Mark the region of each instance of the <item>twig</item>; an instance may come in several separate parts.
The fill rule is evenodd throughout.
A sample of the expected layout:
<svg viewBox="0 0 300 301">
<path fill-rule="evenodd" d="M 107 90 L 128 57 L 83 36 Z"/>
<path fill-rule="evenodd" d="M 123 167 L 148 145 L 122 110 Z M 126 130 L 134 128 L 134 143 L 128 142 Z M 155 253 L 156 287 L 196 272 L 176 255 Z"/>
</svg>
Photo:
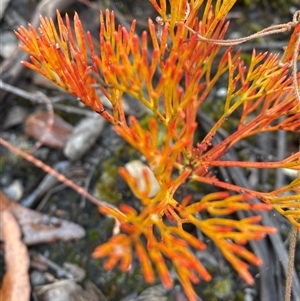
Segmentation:
<svg viewBox="0 0 300 301">
<path fill-rule="evenodd" d="M 30 93 L 24 90 L 11 85 L 4 82 L 0 79 L 0 89 L 4 90 L 5 91 L 10 92 L 23 98 L 28 100 L 33 103 L 38 103 L 38 104 L 42 103 L 38 94 L 36 93 Z"/>
<path fill-rule="evenodd" d="M 55 104 L 53 105 L 54 109 L 68 113 L 74 114 L 81 115 L 89 117 L 94 117 L 95 115 L 95 113 L 93 111 L 79 108 L 65 105 L 61 104 Z"/>
<path fill-rule="evenodd" d="M 80 186 L 76 184 L 62 174 L 58 172 L 48 165 L 47 165 L 40 160 L 36 158 L 30 154 L 25 152 L 9 143 L 9 142 L 0 137 L 0 144 L 1 144 L 14 153 L 24 158 L 28 161 L 32 163 L 36 166 L 42 169 L 47 173 L 48 173 L 57 178 L 57 180 L 58 180 L 74 190 L 79 194 L 84 196 L 96 205 L 101 207 L 102 206 L 111 208 L 115 210 L 120 214 L 123 216 L 125 215 L 116 208 L 116 207 L 111 204 L 104 201 L 102 201 L 93 196 L 85 190 Z"/>
<path fill-rule="evenodd" d="M 64 94 L 57 96 L 47 97 L 51 102 L 53 107 L 58 110 L 65 111 L 63 112 L 87 116 L 95 116 L 95 113 L 89 110 L 87 110 L 75 107 L 72 107 L 64 105 L 58 103 L 67 98 L 68 99 L 76 100 L 76 98 L 69 94 Z M 6 83 L 4 82 L 0 79 L 0 89 L 21 97 L 28 100 L 34 104 L 42 104 L 43 102 L 40 97 L 40 92 L 29 92 L 27 91 Z"/>
<path fill-rule="evenodd" d="M 35 210 L 37 211 L 41 211 L 44 207 L 48 201 L 51 196 L 52 195 L 57 192 L 62 190 L 67 187 L 66 186 L 65 184 L 61 184 L 54 187 L 53 187 L 48 191 L 47 192 L 36 208 Z"/>
<path fill-rule="evenodd" d="M 260 31 L 248 36 L 240 38 L 223 40 L 207 38 L 199 33 L 200 29 L 197 31 L 193 30 L 193 29 L 186 25 L 185 26 L 189 31 L 197 35 L 197 38 L 201 41 L 211 43 L 222 46 L 232 46 L 241 44 L 251 40 L 274 34 L 282 33 L 285 32 L 289 31 L 294 27 L 295 27 L 298 22 L 297 18 L 300 16 L 300 10 L 295 12 L 294 16 L 292 21 L 287 23 L 274 25 L 266 28 Z"/>
<path fill-rule="evenodd" d="M 47 110 L 49 114 L 46 122 L 46 126 L 39 140 L 34 144 L 32 148 L 27 151 L 31 153 L 35 151 L 42 146 L 46 138 L 46 137 L 51 130 L 54 123 L 54 113 L 52 103 L 50 99 L 43 93 L 39 91 L 34 93 L 29 93 L 23 90 L 13 86 L 5 83 L 1 80 L 0 81 L 0 89 L 7 91 L 27 99 L 34 103 L 43 104 L 45 104 Z"/>
<path fill-rule="evenodd" d="M 42 255 L 38 253 L 32 251 L 31 250 L 30 255 L 35 257 L 43 263 L 45 264 L 56 272 L 57 277 L 64 277 L 68 279 L 74 279 L 74 275 L 58 265 L 52 261 L 48 259 Z"/>
<path fill-rule="evenodd" d="M 297 38 L 294 50 L 292 62 L 293 78 L 293 83 L 295 91 L 295 94 L 300 106 L 300 94 L 297 77 L 297 60 L 299 51 L 300 43 L 300 32 L 298 35 L 297 33 Z M 300 13 L 299 14 L 300 16 Z"/>
<path fill-rule="evenodd" d="M 40 99 L 40 94 L 38 94 L 42 92 L 34 92 L 32 93 L 14 86 L 6 83 L 4 82 L 0 79 L 0 89 L 14 94 L 28 100 L 34 104 L 41 104 L 45 103 Z M 70 99 L 70 94 L 64 94 L 66 95 L 62 95 L 53 97 L 49 97 L 49 98 L 53 104 L 62 100 L 69 96 Z"/>
<path fill-rule="evenodd" d="M 290 234 L 290 239 L 289 258 L 287 270 L 287 275 L 286 284 L 285 289 L 286 287 L 285 294 L 285 301 L 290 301 L 291 299 L 291 293 L 293 276 L 294 266 L 295 251 L 297 238 L 297 234 L 298 232 L 296 227 L 292 225 L 292 226 Z"/>
<path fill-rule="evenodd" d="M 279 161 L 284 159 L 286 156 L 286 131 L 279 130 L 277 136 L 277 154 L 276 154 L 279 159 Z M 276 170 L 275 183 L 275 188 L 277 189 L 283 186 L 284 178 L 284 177 L 282 169 L 281 170 L 280 168 Z M 279 123 L 283 121 L 283 118 L 279 118 Z"/>
<path fill-rule="evenodd" d="M 198 31 L 193 30 L 193 29 L 186 25 L 184 25 L 188 30 L 197 36 L 198 40 L 214 44 L 221 46 L 232 46 L 239 45 L 248 41 L 266 36 L 285 32 L 289 31 L 297 25 L 299 21 L 300 17 L 300 9 L 294 13 L 292 21 L 287 23 L 279 24 L 268 27 L 258 32 L 248 36 L 240 38 L 234 39 L 221 40 L 208 38 L 200 34 L 201 29 Z M 295 92 L 295 95 L 300 105 L 300 93 L 298 84 L 297 73 L 297 61 L 299 52 L 300 42 L 300 34 L 297 34 L 297 37 L 290 66 L 292 66 L 292 74 L 293 84 Z"/>
<path fill-rule="evenodd" d="M 88 174 L 85 178 L 84 183 L 83 185 L 85 190 L 88 190 L 88 188 L 92 179 L 94 173 L 96 168 L 97 168 L 98 164 L 100 161 L 100 155 L 97 159 L 97 162 L 93 162 L 93 165 L 92 165 L 90 170 Z M 85 207 L 86 199 L 82 194 L 81 199 L 79 206 L 80 208 L 84 208 Z"/>
</svg>

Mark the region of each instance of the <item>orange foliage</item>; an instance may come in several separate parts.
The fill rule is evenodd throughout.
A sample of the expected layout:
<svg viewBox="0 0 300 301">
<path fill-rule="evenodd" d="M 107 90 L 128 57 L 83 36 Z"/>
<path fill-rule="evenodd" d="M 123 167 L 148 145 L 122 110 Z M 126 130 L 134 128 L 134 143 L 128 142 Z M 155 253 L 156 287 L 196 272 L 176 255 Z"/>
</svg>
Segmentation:
<svg viewBox="0 0 300 301">
<path fill-rule="evenodd" d="M 279 162 L 247 162 L 222 160 L 223 155 L 237 142 L 261 132 L 284 130 L 294 132 L 300 132 L 300 108 L 295 89 L 300 82 L 300 73 L 296 72 L 293 79 L 289 72 L 289 64 L 294 57 L 296 39 L 300 29 L 298 24 L 295 28 L 282 65 L 277 55 L 253 52 L 249 67 L 244 63 L 239 52 L 235 53 L 229 43 L 220 55 L 228 24 L 226 16 L 234 4 L 234 0 L 218 1 L 213 8 L 212 1 L 205 1 L 204 13 L 197 19 L 203 0 L 184 1 L 176 0 L 170 1 L 170 14 L 167 13 L 166 1 L 149 0 L 160 15 L 156 24 L 149 19 L 149 33 L 144 32 L 139 36 L 135 34 L 136 21 L 132 22 L 130 29 L 121 26 L 115 28 L 114 12 L 100 12 L 100 54 L 96 54 L 90 33 L 85 34 L 78 15 L 74 15 L 74 35 L 67 14 L 65 24 L 58 11 L 57 16 L 59 27 L 58 33 L 51 19 L 42 16 L 38 34 L 30 24 L 28 30 L 21 26 L 15 33 L 23 43 L 20 47 L 30 55 L 31 62 L 22 62 L 28 67 L 42 74 L 67 91 L 77 96 L 79 100 L 116 126 L 116 132 L 145 157 L 160 187 L 160 191 L 152 198 L 148 197 L 151 183 L 144 172 L 146 188 L 141 192 L 136 180 L 122 167 L 119 172 L 142 202 L 139 212 L 125 204 L 118 209 L 104 205 L 99 208 L 101 213 L 116 218 L 120 224 L 121 231 L 94 251 L 93 256 L 98 258 L 107 257 L 105 267 L 110 270 L 118 264 L 122 271 L 130 269 L 133 248 L 141 264 L 145 279 L 151 283 L 155 280 L 153 264 L 167 289 L 173 286 L 166 259 L 172 262 L 189 300 L 197 300 L 192 285 L 201 278 L 207 281 L 212 278 L 196 257 L 194 250 L 204 250 L 205 244 L 183 229 L 183 224 L 191 223 L 215 243 L 226 258 L 249 285 L 254 281 L 248 270 L 248 263 L 260 266 L 261 260 L 243 246 L 250 240 L 259 240 L 277 229 L 259 225 L 260 215 L 234 221 L 230 215 L 239 210 L 263 210 L 276 209 L 300 230 L 299 177 L 285 187 L 266 193 L 244 188 L 220 180 L 210 173 L 211 167 L 286 168 L 300 171 L 300 151 Z M 197 111 L 202 109 L 202 105 L 218 80 L 225 72 L 228 76 L 228 89 L 222 113 L 202 141 L 194 144 Z M 126 119 L 121 98 L 127 92 L 154 113 L 146 130 L 134 116 Z M 181 200 L 174 196 L 178 188 L 186 182 L 199 182 L 220 187 L 223 191 L 207 195 L 200 200 L 192 200 L 192 196 L 187 196 Z M 234 132 L 220 143 L 213 143 L 214 135 L 237 110 L 241 111 L 239 122 Z M 111 111 L 105 109 L 96 90 L 98 86 L 112 104 Z M 205 210 L 210 218 L 200 219 L 199 214 Z M 161 141 L 158 134 L 160 130 L 164 131 L 164 142 Z M 259 198 L 263 203 L 257 204 L 252 201 L 253 196 Z M 287 190 L 292 196 L 283 196 Z M 142 243 L 146 239 L 147 247 Z M 153 80 L 158 75 L 158 81 Z"/>
</svg>

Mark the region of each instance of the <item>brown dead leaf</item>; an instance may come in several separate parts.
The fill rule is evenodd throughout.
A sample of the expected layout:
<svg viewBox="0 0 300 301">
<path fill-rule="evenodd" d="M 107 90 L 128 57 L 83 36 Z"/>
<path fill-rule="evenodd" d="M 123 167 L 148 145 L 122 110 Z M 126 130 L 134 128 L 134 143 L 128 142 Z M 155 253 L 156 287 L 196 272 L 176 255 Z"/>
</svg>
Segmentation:
<svg viewBox="0 0 300 301">
<path fill-rule="evenodd" d="M 27 135 L 28 135 L 39 141 L 42 140 L 43 144 L 53 148 L 59 148 L 59 149 L 63 147 L 66 140 L 72 132 L 73 127 L 68 123 L 60 117 L 58 115 L 54 115 L 54 121 L 52 127 L 48 129 L 48 119 L 50 118 L 49 113 L 45 112 L 37 112 L 27 117 L 25 121 L 25 127 L 24 129 Z"/>
<path fill-rule="evenodd" d="M 30 297 L 30 284 L 28 272 L 29 264 L 29 257 L 26 246 L 24 244 L 21 240 L 21 232 L 18 224 L 12 213 L 7 210 L 0 211 L 1 228 L 3 236 L 5 256 L 6 272 L 3 278 L 2 285 L 0 292 L 0 300 L 11 301 L 28 301 Z"/>
<path fill-rule="evenodd" d="M 27 245 L 31 245 L 43 243 L 47 243 L 52 242 L 56 240 L 62 240 L 66 241 L 74 239 L 78 239 L 82 238 L 85 234 L 85 230 L 80 226 L 72 222 L 67 221 L 56 217 L 51 217 L 45 214 L 29 209 L 11 201 L 3 192 L 4 191 L 0 190 L 0 210 L 8 210 L 14 215 L 18 222 L 21 228 L 23 235 L 23 242 Z M 0 228 L 0 240 L 3 240 L 2 226 Z"/>
</svg>

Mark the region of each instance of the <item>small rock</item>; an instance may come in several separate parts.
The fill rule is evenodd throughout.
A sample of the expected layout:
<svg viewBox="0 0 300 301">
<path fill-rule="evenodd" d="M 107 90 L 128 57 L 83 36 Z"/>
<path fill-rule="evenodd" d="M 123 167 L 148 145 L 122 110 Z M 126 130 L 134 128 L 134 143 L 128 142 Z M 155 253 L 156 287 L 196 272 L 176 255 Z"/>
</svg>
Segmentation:
<svg viewBox="0 0 300 301">
<path fill-rule="evenodd" d="M 147 172 L 150 180 L 151 189 L 149 194 L 148 197 L 154 197 L 160 189 L 160 187 L 153 173 L 149 167 L 138 160 L 134 160 L 125 164 L 125 168 L 129 173 L 131 176 L 135 178 L 138 182 L 138 189 L 142 191 L 146 189 L 146 185 L 145 180 L 143 176 L 143 172 L 144 168 Z"/>
<path fill-rule="evenodd" d="M 92 146 L 98 138 L 102 132 L 106 123 L 105 119 L 104 119 L 99 116 L 95 114 L 95 118 L 88 117 L 81 120 L 75 127 L 72 133 L 66 143 L 63 152 L 66 157 L 71 160 L 75 161 L 81 158 Z"/>
<path fill-rule="evenodd" d="M 37 271 L 32 271 L 30 275 L 31 283 L 34 286 L 41 285 L 45 283 L 45 274 L 43 272 Z"/>
<path fill-rule="evenodd" d="M 218 89 L 216 93 L 216 96 L 220 98 L 223 98 L 227 96 L 227 88 L 223 87 L 222 87 Z"/>
<path fill-rule="evenodd" d="M 20 200 L 23 195 L 24 188 L 22 184 L 21 180 L 14 180 L 9 186 L 3 189 L 4 191 L 12 200 L 16 201 Z"/>
<path fill-rule="evenodd" d="M 288 177 L 288 178 L 294 180 L 292 179 L 296 179 L 298 172 L 297 170 L 287 169 L 289 168 L 283 168 L 282 171 L 284 175 Z"/>
<path fill-rule="evenodd" d="M 11 32 L 1 32 L 1 40 L 0 55 L 4 58 L 9 58 L 14 51 L 16 47 L 17 43 L 17 39 L 15 35 Z"/>
</svg>

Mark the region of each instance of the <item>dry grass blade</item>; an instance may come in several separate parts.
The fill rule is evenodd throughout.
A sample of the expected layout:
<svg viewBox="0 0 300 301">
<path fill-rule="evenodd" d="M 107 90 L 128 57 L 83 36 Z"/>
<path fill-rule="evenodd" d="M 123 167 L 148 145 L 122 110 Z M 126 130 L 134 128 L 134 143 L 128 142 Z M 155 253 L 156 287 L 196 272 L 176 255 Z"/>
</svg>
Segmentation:
<svg viewBox="0 0 300 301">
<path fill-rule="evenodd" d="M 0 299 L 7 301 L 28 301 L 30 296 L 30 285 L 28 272 L 29 264 L 29 257 L 26 246 L 21 240 L 21 232 L 18 224 L 12 213 L 7 210 L 0 211 L 1 221 L 1 226 L 3 235 L 6 267 L 6 272 L 4 276 L 0 293 Z"/>
</svg>

